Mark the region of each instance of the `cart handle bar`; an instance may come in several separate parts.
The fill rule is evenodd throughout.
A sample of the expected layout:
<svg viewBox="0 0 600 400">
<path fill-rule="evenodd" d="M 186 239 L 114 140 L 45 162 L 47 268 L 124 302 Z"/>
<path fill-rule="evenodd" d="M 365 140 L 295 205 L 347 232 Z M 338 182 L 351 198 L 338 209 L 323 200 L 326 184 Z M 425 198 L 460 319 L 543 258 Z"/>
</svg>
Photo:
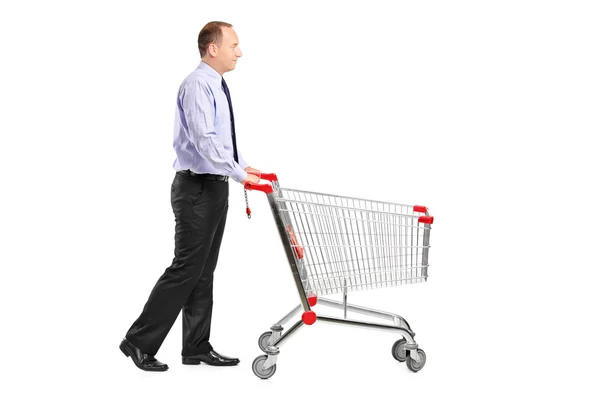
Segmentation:
<svg viewBox="0 0 600 400">
<path fill-rule="evenodd" d="M 245 184 L 245 189 L 250 190 L 256 190 L 264 192 L 266 194 L 272 193 L 273 191 L 272 185 L 270 183 L 266 184 L 254 184 L 249 182 Z M 258 176 L 260 180 L 261 179 L 267 180 L 271 182 L 278 181 L 278 179 L 275 173 L 255 173 L 253 170 L 248 173 Z M 433 216 L 419 216 L 418 221 L 420 223 L 429 224 L 433 224 Z M 415 205 L 412 210 L 416 212 L 427 213 L 427 207 L 419 205 Z M 248 215 L 250 210 L 247 210 Z"/>
<path fill-rule="evenodd" d="M 245 184 L 245 189 L 250 190 L 258 190 L 264 192 L 266 195 L 274 191 L 270 183 L 264 184 L 254 184 L 249 182 Z M 275 173 L 263 173 L 257 174 L 252 171 L 248 173 L 258 176 L 260 180 L 261 179 L 267 180 L 271 182 L 279 181 Z"/>
</svg>

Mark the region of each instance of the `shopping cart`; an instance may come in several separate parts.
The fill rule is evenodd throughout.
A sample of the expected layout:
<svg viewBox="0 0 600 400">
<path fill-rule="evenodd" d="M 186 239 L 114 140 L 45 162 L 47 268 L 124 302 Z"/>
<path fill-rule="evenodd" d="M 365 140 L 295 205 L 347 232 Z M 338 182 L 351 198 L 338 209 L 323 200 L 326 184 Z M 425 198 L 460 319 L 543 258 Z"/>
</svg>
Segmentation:
<svg viewBox="0 0 600 400">
<path fill-rule="evenodd" d="M 252 364 L 253 373 L 261 379 L 269 379 L 275 372 L 280 347 L 303 325 L 311 325 L 317 321 L 361 326 L 395 331 L 402 337 L 392 345 L 392 356 L 400 362 L 405 362 L 409 370 L 416 372 L 422 369 L 426 361 L 425 352 L 419 348 L 414 339 L 415 334 L 406 320 L 398 315 L 353 305 L 347 303 L 347 292 L 423 282 L 427 280 L 428 259 L 430 231 L 433 220 L 425 206 L 412 206 L 319 193 L 281 188 L 276 175 L 262 173 L 261 178 L 271 182 L 263 184 L 246 184 L 245 189 L 262 191 L 266 194 L 295 282 L 300 298 L 300 304 L 259 337 L 258 345 L 265 354 L 257 357 Z M 316 306 L 319 295 L 343 294 L 341 302 L 319 297 L 318 304 L 343 309 L 343 318 L 318 315 L 310 308 Z M 361 314 L 386 319 L 392 323 L 386 324 L 347 319 L 347 310 Z M 302 310 L 302 317 L 285 332 L 283 326 Z M 247 213 L 250 218 L 250 210 L 247 205 Z"/>
</svg>

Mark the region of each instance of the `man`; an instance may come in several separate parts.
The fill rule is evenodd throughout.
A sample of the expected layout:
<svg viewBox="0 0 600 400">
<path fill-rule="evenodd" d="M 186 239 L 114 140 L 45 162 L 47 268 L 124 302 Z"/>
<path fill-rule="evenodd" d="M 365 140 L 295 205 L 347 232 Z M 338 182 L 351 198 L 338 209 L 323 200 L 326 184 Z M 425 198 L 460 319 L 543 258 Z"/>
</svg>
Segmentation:
<svg viewBox="0 0 600 400">
<path fill-rule="evenodd" d="M 242 55 L 237 36 L 231 24 L 215 21 L 207 24 L 199 33 L 198 42 L 202 63 L 181 83 L 178 95 L 173 145 L 177 156 L 173 166 L 177 171 L 171 189 L 171 202 L 176 221 L 175 236 L 175 256 L 171 266 L 167 268 L 154 287 L 139 318 L 134 322 L 119 347 L 139 368 L 147 371 L 166 371 L 169 367 L 154 357 L 180 312 L 183 308 L 183 338 L 182 363 L 195 366 L 203 362 L 210 365 L 229 366 L 239 364 L 239 359 L 226 357 L 216 352 L 209 343 L 212 309 L 213 272 L 216 266 L 228 209 L 229 177 L 242 184 L 259 182 L 260 172 L 248 166 L 237 149 L 234 119 L 229 90 L 222 76 L 235 68 L 237 61 Z"/>
</svg>

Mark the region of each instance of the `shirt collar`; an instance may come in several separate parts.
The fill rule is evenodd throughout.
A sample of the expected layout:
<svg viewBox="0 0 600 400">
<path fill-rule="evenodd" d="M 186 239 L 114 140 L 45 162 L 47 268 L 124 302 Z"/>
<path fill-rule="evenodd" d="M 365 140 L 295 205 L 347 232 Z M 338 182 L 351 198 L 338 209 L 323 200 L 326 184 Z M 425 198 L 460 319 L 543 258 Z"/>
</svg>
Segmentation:
<svg viewBox="0 0 600 400">
<path fill-rule="evenodd" d="M 223 77 L 214 69 L 209 65 L 203 61 L 201 61 L 201 62 L 197 68 L 203 71 L 210 77 L 214 79 L 220 86 L 222 81 Z"/>
</svg>

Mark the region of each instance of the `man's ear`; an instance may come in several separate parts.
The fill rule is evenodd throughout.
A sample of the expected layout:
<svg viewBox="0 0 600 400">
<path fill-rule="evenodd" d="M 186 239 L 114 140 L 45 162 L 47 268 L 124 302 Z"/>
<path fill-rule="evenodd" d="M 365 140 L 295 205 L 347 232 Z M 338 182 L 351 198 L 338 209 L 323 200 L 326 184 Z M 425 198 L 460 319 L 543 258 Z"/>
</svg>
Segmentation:
<svg viewBox="0 0 600 400">
<path fill-rule="evenodd" d="M 216 57 L 216 56 L 218 52 L 218 46 L 215 45 L 217 44 L 212 43 L 210 45 L 209 43 L 208 51 L 211 56 Z"/>
</svg>

